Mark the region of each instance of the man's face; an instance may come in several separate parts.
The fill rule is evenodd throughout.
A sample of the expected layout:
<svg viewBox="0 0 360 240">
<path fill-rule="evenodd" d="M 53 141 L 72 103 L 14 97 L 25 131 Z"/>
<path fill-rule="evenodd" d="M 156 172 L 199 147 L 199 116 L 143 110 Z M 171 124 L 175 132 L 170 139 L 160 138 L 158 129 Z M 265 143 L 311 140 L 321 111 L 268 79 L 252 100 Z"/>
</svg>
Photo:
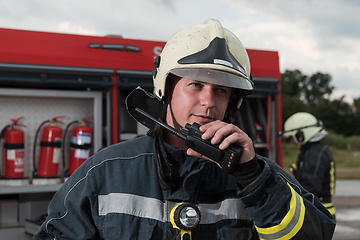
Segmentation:
<svg viewBox="0 0 360 240">
<path fill-rule="evenodd" d="M 176 78 L 167 90 L 169 98 L 169 105 L 167 111 L 167 115 L 166 119 L 168 124 L 178 130 L 185 126 L 186 123 L 192 123 L 196 122 L 202 125 L 203 124 L 216 120 L 222 120 L 224 116 L 230 99 L 232 95 L 232 89 L 227 87 L 216 85 L 209 83 L 201 82 L 184 78 Z"/>
</svg>

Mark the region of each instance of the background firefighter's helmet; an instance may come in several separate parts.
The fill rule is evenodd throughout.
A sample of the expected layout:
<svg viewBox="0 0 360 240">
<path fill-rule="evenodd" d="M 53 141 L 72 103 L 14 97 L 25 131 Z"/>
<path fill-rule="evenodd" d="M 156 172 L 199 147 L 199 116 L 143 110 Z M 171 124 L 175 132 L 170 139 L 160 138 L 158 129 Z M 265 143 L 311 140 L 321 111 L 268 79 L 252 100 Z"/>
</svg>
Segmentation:
<svg viewBox="0 0 360 240">
<path fill-rule="evenodd" d="M 213 19 L 209 19 L 202 24 L 194 25 L 179 31 L 167 42 L 161 54 L 155 59 L 153 72 L 154 94 L 161 99 L 166 95 L 165 91 L 166 79 L 170 73 L 180 77 L 214 84 L 238 89 L 242 90 L 235 102 L 234 106 L 235 110 L 240 107 L 244 94 L 248 94 L 253 90 L 253 86 L 250 75 L 250 63 L 248 55 L 244 47 L 238 38 L 230 31 L 222 27 L 219 21 Z"/>
<path fill-rule="evenodd" d="M 322 130 L 322 125 L 321 121 L 319 121 L 311 114 L 304 112 L 299 112 L 292 115 L 292 116 L 287 119 L 284 125 L 284 129 L 283 136 L 286 137 L 293 137 L 296 143 L 302 145 L 306 144 L 309 140 Z"/>
</svg>

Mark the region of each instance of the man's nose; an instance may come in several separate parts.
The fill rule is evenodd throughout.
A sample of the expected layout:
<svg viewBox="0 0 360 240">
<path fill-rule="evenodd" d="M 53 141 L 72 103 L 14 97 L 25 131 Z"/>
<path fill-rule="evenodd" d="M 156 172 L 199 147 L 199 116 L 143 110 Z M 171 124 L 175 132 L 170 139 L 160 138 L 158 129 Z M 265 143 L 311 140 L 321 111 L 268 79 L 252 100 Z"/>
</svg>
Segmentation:
<svg viewBox="0 0 360 240">
<path fill-rule="evenodd" d="M 214 98 L 214 93 L 212 88 L 205 88 L 201 91 L 200 100 L 200 104 L 205 107 L 210 108 L 214 107 L 215 103 Z"/>
</svg>

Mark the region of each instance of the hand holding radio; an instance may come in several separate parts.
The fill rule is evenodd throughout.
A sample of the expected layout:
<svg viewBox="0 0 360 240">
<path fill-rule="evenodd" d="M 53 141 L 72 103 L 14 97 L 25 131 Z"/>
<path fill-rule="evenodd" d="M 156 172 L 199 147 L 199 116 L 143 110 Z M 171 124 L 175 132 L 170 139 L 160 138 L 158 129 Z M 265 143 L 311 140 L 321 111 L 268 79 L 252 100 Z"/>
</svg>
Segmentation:
<svg viewBox="0 0 360 240">
<path fill-rule="evenodd" d="M 220 149 L 218 144 L 214 144 L 209 140 L 205 140 L 201 137 L 204 133 L 200 131 L 201 124 L 195 123 L 191 124 L 187 123 L 185 127 L 181 130 L 186 135 L 185 142 L 186 146 L 211 160 L 217 163 L 223 170 L 230 173 L 239 162 L 242 152 L 242 148 L 238 145 L 232 144 L 227 147 L 228 148 Z M 197 155 L 193 153 L 188 155 Z M 189 149 L 188 152 L 192 153 Z"/>
<path fill-rule="evenodd" d="M 233 168 L 236 166 L 239 161 L 242 151 L 242 147 L 232 144 L 227 148 L 223 150 L 219 149 L 219 144 L 212 144 L 209 140 L 205 140 L 201 137 L 203 133 L 199 129 L 201 125 L 197 123 L 190 124 L 186 124 L 185 128 L 183 128 L 181 132 L 162 122 L 156 119 L 152 116 L 141 109 L 137 107 L 134 110 L 149 119 L 155 122 L 165 129 L 173 134 L 178 137 L 184 140 L 186 146 L 194 150 L 204 156 L 218 163 L 224 171 L 228 172 L 232 172 Z"/>
<path fill-rule="evenodd" d="M 214 121 L 201 126 L 199 124 L 199 130 L 202 134 L 201 137 L 203 141 L 207 141 L 212 144 L 218 147 L 222 151 L 227 151 L 232 152 L 231 148 L 232 149 L 239 149 L 239 156 L 236 156 L 236 159 L 233 164 L 234 166 L 240 163 L 243 163 L 251 160 L 255 155 L 255 153 L 251 139 L 242 131 L 235 125 L 226 123 L 218 120 L 219 121 Z M 189 156 L 190 155 L 197 157 L 203 158 L 207 155 L 202 155 L 197 152 L 194 148 L 190 148 L 187 152 Z"/>
</svg>

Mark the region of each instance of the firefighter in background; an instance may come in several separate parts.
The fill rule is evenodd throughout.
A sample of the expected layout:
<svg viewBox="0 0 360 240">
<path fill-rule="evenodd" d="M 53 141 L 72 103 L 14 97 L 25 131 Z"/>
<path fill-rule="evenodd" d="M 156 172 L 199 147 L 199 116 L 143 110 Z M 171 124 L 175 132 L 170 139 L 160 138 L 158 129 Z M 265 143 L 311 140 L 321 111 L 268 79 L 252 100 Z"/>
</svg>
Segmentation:
<svg viewBox="0 0 360 240">
<path fill-rule="evenodd" d="M 297 112 L 287 119 L 284 125 L 283 137 L 292 137 L 292 139 L 296 144 L 301 146 L 298 158 L 297 163 L 292 165 L 293 173 L 295 177 L 303 187 L 316 196 L 330 212 L 335 217 L 335 209 L 332 203 L 332 196 L 334 195 L 335 187 L 335 163 L 332 154 L 326 144 L 321 141 L 327 134 L 327 131 L 323 129 L 322 122 L 317 120 L 313 115 L 305 112 Z"/>
<path fill-rule="evenodd" d="M 160 127 L 155 128 L 149 135 L 112 145 L 96 153 L 83 163 L 69 178 L 54 196 L 48 208 L 48 217 L 33 239 L 157 239 L 207 239 L 243 239 L 331 239 L 335 228 L 335 223 L 331 215 L 322 205 L 318 199 L 308 192 L 293 178 L 274 162 L 255 153 L 252 140 L 236 126 L 223 121 L 226 116 L 239 108 L 243 99 L 253 88 L 250 72 L 250 62 L 246 51 L 239 39 L 216 20 L 210 19 L 203 23 L 186 28 L 178 32 L 168 41 L 159 57 L 155 58 L 153 76 L 155 96 L 147 93 L 150 98 L 163 104 L 163 111 L 159 111 L 161 120 L 177 130 L 184 128 L 186 123 L 197 123 L 201 125 L 202 139 L 211 141 L 212 144 L 220 144 L 219 148 L 225 150 L 231 143 L 242 147 L 242 153 L 233 171 L 226 172 L 216 163 L 185 146 L 184 141 Z M 145 111 L 154 111 L 153 107 Z"/>
</svg>

